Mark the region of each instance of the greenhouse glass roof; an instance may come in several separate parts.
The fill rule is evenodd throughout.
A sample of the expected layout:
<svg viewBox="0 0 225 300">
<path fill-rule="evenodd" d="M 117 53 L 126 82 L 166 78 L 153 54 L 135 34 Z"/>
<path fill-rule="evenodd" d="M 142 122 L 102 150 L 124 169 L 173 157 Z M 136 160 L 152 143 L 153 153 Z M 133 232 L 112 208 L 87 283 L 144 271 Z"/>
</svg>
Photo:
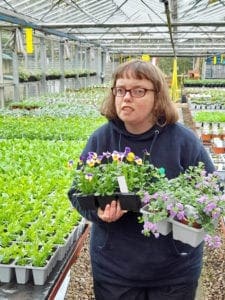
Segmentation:
<svg viewBox="0 0 225 300">
<path fill-rule="evenodd" d="M 6 0 L 0 0 L 0 25 L 3 27 L 12 26 L 32 27 L 40 32 L 65 38 L 76 40 L 83 43 L 100 46 L 108 52 L 128 55 L 144 53 L 148 53 L 153 56 L 202 56 L 215 55 L 219 53 L 225 53 L 225 0 L 108 0 Z"/>
</svg>

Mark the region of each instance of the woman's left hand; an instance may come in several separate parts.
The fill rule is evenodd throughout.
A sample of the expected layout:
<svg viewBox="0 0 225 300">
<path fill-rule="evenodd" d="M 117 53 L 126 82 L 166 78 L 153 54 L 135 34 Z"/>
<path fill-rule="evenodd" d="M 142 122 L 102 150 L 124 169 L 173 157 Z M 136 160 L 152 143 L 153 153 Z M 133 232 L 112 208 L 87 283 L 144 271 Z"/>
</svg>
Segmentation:
<svg viewBox="0 0 225 300">
<path fill-rule="evenodd" d="M 104 210 L 103 210 L 100 208 L 98 208 L 98 217 L 102 220 L 109 223 L 112 222 L 116 221 L 124 215 L 127 211 L 121 209 L 120 202 L 115 200 L 114 200 L 110 203 L 112 204 L 107 204 Z"/>
</svg>

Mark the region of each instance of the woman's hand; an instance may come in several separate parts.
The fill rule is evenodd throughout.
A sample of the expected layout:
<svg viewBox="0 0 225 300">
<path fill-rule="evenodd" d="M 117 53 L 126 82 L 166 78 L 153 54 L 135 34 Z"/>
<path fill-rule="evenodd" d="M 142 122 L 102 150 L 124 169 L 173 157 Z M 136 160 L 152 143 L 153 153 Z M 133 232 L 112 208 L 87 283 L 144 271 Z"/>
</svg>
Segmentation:
<svg viewBox="0 0 225 300">
<path fill-rule="evenodd" d="M 115 200 L 114 200 L 110 203 L 112 204 L 107 204 L 104 210 L 103 210 L 100 208 L 99 207 L 97 213 L 99 218 L 104 221 L 109 223 L 112 222 L 116 221 L 124 215 L 127 211 L 121 209 L 120 202 Z"/>
</svg>

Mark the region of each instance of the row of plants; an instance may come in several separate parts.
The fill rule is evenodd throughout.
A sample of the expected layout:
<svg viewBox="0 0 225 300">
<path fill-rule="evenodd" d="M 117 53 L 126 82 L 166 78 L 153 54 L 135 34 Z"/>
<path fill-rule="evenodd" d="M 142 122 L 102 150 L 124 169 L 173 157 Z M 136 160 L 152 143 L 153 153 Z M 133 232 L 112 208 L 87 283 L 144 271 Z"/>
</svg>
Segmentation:
<svg viewBox="0 0 225 300">
<path fill-rule="evenodd" d="M 41 108 L 45 105 L 45 103 L 40 101 L 28 100 L 24 100 L 22 101 L 11 103 L 8 107 L 11 109 L 22 109 L 31 110 Z"/>
<path fill-rule="evenodd" d="M 42 76 L 42 75 L 41 71 L 31 71 L 22 69 L 20 70 L 19 71 L 19 80 L 20 82 L 37 81 L 41 80 Z M 80 77 L 93 76 L 97 74 L 96 72 L 92 70 L 82 69 L 75 69 L 71 70 L 65 70 L 64 73 L 64 77 L 67 78 L 73 78 Z M 46 80 L 59 79 L 61 78 L 62 74 L 60 71 L 61 70 L 48 70 L 46 74 L 45 73 L 46 79 Z"/>
<path fill-rule="evenodd" d="M 51 117 L 39 116 L 41 117 L 24 116 L 18 117 L 10 116 L 0 116 L 0 138 L 5 139 L 20 138 L 32 140 L 36 139 L 47 140 L 57 140 L 61 141 L 66 140 L 74 140 L 77 142 L 87 139 L 90 134 L 90 128 L 96 127 L 103 123 L 106 120 L 102 117 L 95 118 L 91 117 L 89 118 L 78 116 L 71 117 L 65 118 Z"/>
<path fill-rule="evenodd" d="M 225 100 L 225 91 L 212 90 L 208 89 L 198 90 L 194 92 L 191 90 L 187 90 L 189 97 L 188 103 L 191 110 L 192 116 L 197 128 L 199 128 L 203 131 L 207 130 L 216 135 L 224 135 L 225 131 L 225 116 L 224 112 L 225 104 L 224 106 Z"/>
<path fill-rule="evenodd" d="M 39 116 L 62 117 L 77 116 L 81 116 L 85 117 L 88 116 L 96 117 L 100 116 L 98 108 L 101 101 L 105 96 L 107 89 L 103 87 L 96 86 L 92 88 L 82 89 L 75 91 L 56 94 L 51 94 L 43 96 L 29 98 L 25 100 L 9 103 L 7 107 L 3 109 L 0 109 L 0 115 L 15 116 Z"/>
<path fill-rule="evenodd" d="M 218 107 L 218 109 L 223 107 L 225 104 L 225 91 L 223 90 L 218 90 L 212 89 L 206 88 L 208 89 L 194 89 L 196 90 L 190 89 L 186 90 L 187 95 L 189 100 L 189 104 L 190 106 L 195 105 L 194 109 L 198 108 L 198 106 L 202 106 L 199 108 L 208 108 L 212 107 L 213 109 Z"/>
<path fill-rule="evenodd" d="M 225 113 L 220 111 L 198 111 L 194 113 L 193 117 L 195 122 L 213 123 L 223 123 L 221 127 L 225 124 Z"/>
<path fill-rule="evenodd" d="M 76 211 L 71 209 L 66 196 L 68 184 L 71 178 L 67 168 L 66 162 L 71 152 L 78 153 L 79 142 L 75 148 L 72 142 L 34 140 L 22 139 L 0 139 L 1 149 L 1 164 L 0 168 L 1 172 L 0 180 L 1 194 L 0 236 L 0 263 L 9 263 L 15 260 L 18 264 L 25 262 L 25 258 L 31 264 L 35 266 L 43 266 L 50 254 L 55 249 L 57 244 L 62 244 L 63 240 L 79 221 L 80 217 Z M 28 257 L 24 249 L 25 244 L 38 243 L 41 248 L 47 243 L 52 245 L 50 252 L 46 252 L 44 257 L 40 250 L 41 262 L 38 256 Z"/>
<path fill-rule="evenodd" d="M 225 87 L 225 79 L 189 79 L 185 78 L 184 81 L 184 87 L 217 87 Z"/>
</svg>

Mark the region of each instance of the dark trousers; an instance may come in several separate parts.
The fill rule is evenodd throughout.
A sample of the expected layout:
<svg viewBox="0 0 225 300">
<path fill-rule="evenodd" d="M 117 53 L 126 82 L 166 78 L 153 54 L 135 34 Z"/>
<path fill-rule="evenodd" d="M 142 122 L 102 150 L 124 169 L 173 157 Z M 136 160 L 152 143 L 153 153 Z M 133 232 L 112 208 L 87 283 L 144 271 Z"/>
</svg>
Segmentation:
<svg viewBox="0 0 225 300">
<path fill-rule="evenodd" d="M 103 282 L 99 282 L 94 279 L 94 285 L 95 299 L 98 300 L 194 300 L 197 288 L 198 282 L 181 284 L 176 285 L 159 287 L 155 288 L 137 288 L 115 285 Z"/>
</svg>

